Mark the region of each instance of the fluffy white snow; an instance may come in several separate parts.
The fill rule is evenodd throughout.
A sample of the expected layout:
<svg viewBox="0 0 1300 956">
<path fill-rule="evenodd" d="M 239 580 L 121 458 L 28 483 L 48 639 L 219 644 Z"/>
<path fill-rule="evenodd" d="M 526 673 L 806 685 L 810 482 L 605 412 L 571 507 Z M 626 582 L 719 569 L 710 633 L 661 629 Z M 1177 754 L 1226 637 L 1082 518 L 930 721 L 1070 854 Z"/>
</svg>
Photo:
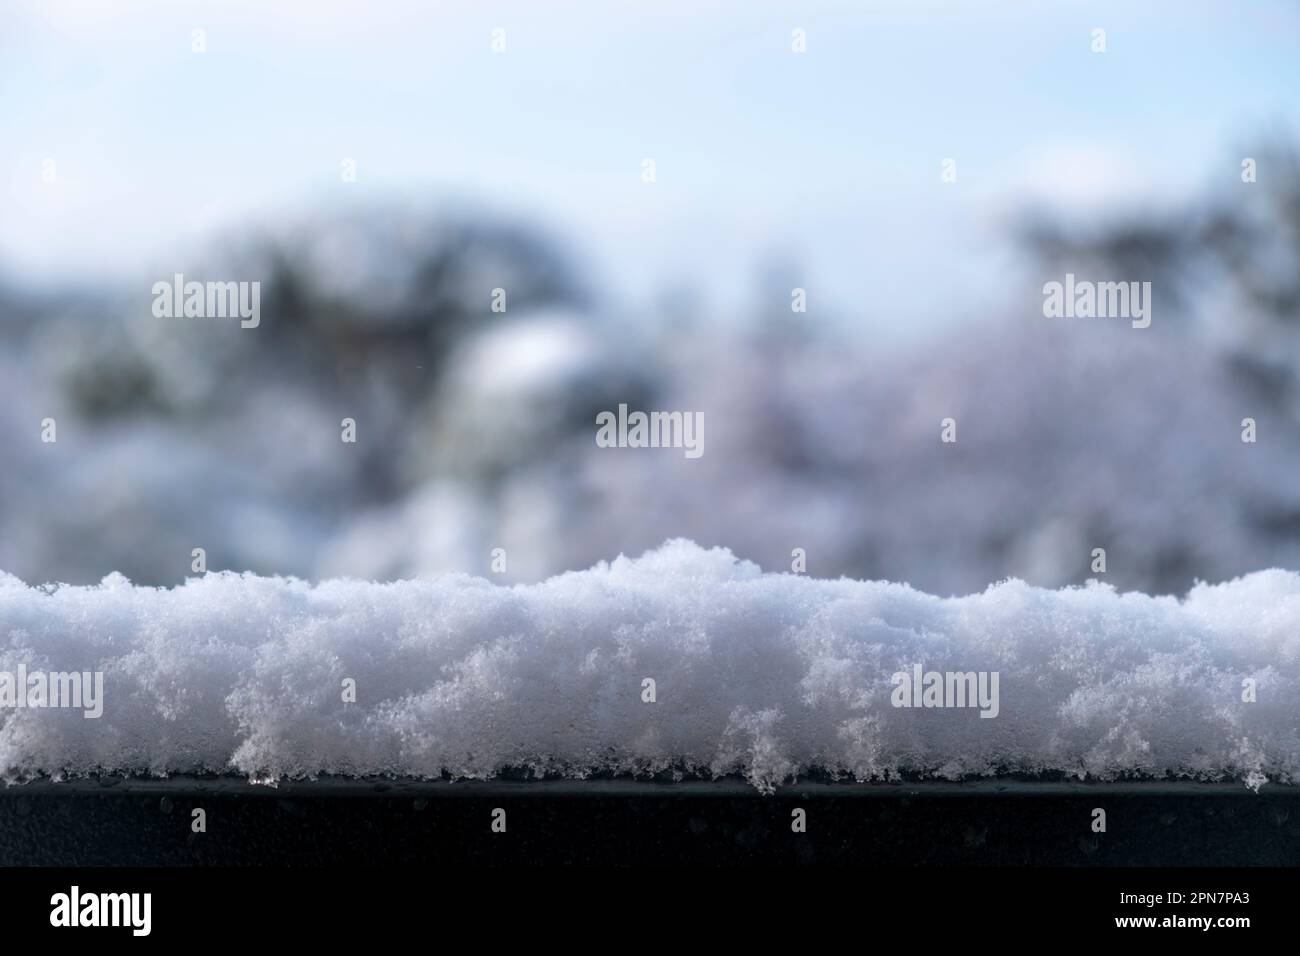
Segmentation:
<svg viewBox="0 0 1300 956">
<path fill-rule="evenodd" d="M 489 777 L 508 767 L 579 776 L 599 771 L 741 773 L 762 790 L 812 768 L 859 780 L 1049 772 L 1101 779 L 1131 776 L 1294 782 L 1300 774 L 1300 574 L 1271 569 L 1218 585 L 1198 585 L 1183 599 L 1119 593 L 1102 584 L 1052 591 L 1011 580 L 966 597 L 938 598 L 899 584 L 766 573 L 724 551 L 677 539 L 635 560 L 623 558 L 533 585 L 508 587 L 463 575 L 385 584 L 336 579 L 319 583 L 216 572 L 173 589 L 138 588 L 117 574 L 92 587 L 35 588 L 0 574 L 0 670 L 103 671 L 105 704 L 98 721 L 73 710 L 0 710 L 0 765 L 7 780 L 103 772 L 238 772 L 260 779 L 328 774 Z M 994 720 L 969 709 L 895 709 L 890 675 L 919 663 L 929 670 L 1000 672 L 1000 712 Z M 1258 701 L 1242 702 L 1243 678 L 1256 680 Z M 357 702 L 342 702 L 345 677 L 356 680 Z M 642 702 L 643 679 L 656 681 L 656 702 Z"/>
</svg>

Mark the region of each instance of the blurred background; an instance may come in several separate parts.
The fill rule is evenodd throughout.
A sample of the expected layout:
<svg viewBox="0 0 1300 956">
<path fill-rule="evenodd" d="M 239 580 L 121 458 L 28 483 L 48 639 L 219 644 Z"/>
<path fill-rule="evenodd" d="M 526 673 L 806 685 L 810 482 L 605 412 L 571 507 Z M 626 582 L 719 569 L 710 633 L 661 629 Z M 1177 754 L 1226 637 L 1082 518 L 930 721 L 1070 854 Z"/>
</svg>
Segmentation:
<svg viewBox="0 0 1300 956">
<path fill-rule="evenodd" d="M 116 569 L 139 583 L 174 584 L 191 574 L 191 549 L 204 547 L 210 569 L 379 578 L 490 571 L 493 548 L 506 550 L 505 581 L 530 581 L 686 536 L 782 571 L 802 547 L 810 575 L 896 579 L 939 594 L 977 590 L 1009 575 L 1047 586 L 1086 581 L 1101 546 L 1110 584 L 1164 593 L 1270 566 L 1300 566 L 1300 10 L 1292 3 L 713 2 L 131 2 L 8 0 L 0 17 L 0 183 L 0 568 L 31 582 L 90 583 Z M 634 409 L 703 411 L 705 454 L 595 447 L 595 415 L 623 402 Z M 1152 322 L 1044 318 L 1042 285 L 1065 276 L 1153 282 Z M 261 324 L 154 317 L 151 287 L 181 271 L 188 279 L 261 282 Z M 343 417 L 357 420 L 357 444 L 339 441 Z M 958 421 L 957 444 L 938 441 L 945 417 Z M 1257 420 L 1258 442 L 1241 442 L 1244 417 Z M 41 442 L 44 418 L 57 420 L 57 442 Z M 794 288 L 806 289 L 807 312 L 791 311 Z M 492 289 L 506 289 L 506 312 L 492 312 Z"/>
</svg>

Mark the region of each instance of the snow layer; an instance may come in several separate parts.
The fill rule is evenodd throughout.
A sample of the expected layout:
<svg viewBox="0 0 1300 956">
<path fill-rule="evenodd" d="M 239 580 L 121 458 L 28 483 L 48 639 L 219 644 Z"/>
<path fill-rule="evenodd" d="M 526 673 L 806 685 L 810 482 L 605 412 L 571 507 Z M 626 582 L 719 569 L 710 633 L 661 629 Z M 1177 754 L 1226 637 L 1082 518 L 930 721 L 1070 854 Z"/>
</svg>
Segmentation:
<svg viewBox="0 0 1300 956">
<path fill-rule="evenodd" d="M 1102 779 L 1130 776 L 1295 781 L 1300 774 L 1300 575 L 1275 569 L 1191 591 L 1185 599 L 1119 593 L 1100 583 L 1054 591 L 1006 580 L 970 597 L 938 598 L 899 584 L 766 573 L 729 553 L 676 539 L 636 560 L 623 558 L 533 585 L 508 587 L 464 575 L 384 584 L 347 580 L 320 582 L 215 572 L 170 590 L 138 587 L 116 574 L 91 587 L 35 588 L 0 574 L 0 670 L 104 671 L 105 705 L 98 721 L 71 710 L 0 710 L 0 767 L 7 780 L 113 771 L 153 773 L 237 771 L 259 780 L 324 774 L 489 777 L 509 767 L 582 777 L 595 771 L 741 773 L 763 790 L 812 768 L 859 780 L 1052 772 Z M 970 709 L 902 709 L 891 706 L 891 675 L 919 663 L 928 670 L 1000 672 L 1000 712 L 991 720 Z M 1256 681 L 1258 701 L 1242 702 L 1244 678 Z M 356 703 L 342 701 L 345 677 L 356 680 Z M 643 679 L 656 681 L 656 702 L 642 701 Z"/>
</svg>

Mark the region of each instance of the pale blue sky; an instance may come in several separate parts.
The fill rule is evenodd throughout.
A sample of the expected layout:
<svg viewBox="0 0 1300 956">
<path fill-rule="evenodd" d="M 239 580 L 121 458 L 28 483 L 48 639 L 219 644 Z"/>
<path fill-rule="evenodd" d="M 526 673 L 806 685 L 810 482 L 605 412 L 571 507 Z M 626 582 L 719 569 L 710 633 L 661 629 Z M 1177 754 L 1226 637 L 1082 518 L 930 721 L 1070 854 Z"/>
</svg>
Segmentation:
<svg viewBox="0 0 1300 956">
<path fill-rule="evenodd" d="M 776 2 L 340 2 L 133 2 L 9 0 L 0 16 L 0 177 L 8 198 L 0 222 L 0 270 L 35 280 L 152 276 L 206 236 L 299 209 L 367 201 L 465 199 L 547 223 L 589 261 L 610 299 L 636 306 L 666 283 L 692 285 L 723 310 L 745 300 L 758 262 L 774 249 L 800 260 L 813 306 L 831 306 L 868 328 L 924 323 L 995 293 L 1007 259 L 994 241 L 1001 216 L 1031 195 L 1083 210 L 1178 200 L 1215 181 L 1232 182 L 1255 134 L 1285 128 L 1300 135 L 1300 7 L 1267 0 L 1127 3 Z M 942 185 L 938 166 L 945 156 L 958 160 L 958 183 Z M 639 179 L 643 157 L 656 159 L 659 182 L 648 188 Z M 340 183 L 341 158 L 357 159 L 359 182 Z M 808 54 L 789 52 L 794 27 L 808 30 Z M 208 53 L 190 52 L 191 29 L 206 28 Z M 1089 51 L 1093 27 L 1107 30 L 1107 53 Z M 493 27 L 506 29 L 506 54 L 489 50 Z M 44 158 L 57 160 L 58 182 L 40 181 Z"/>
</svg>

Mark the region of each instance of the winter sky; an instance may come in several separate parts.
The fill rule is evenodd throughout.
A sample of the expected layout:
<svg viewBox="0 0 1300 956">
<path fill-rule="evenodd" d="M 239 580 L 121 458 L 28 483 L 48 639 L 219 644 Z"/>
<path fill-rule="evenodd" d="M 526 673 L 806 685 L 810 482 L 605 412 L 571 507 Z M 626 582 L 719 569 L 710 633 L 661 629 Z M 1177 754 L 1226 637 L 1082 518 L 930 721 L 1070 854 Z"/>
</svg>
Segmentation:
<svg viewBox="0 0 1300 956">
<path fill-rule="evenodd" d="M 92 0 L 8 0 L 0 17 L 0 177 L 8 195 L 0 225 L 0 275 L 41 282 L 149 276 L 170 269 L 172 251 L 283 213 L 375 201 L 466 201 L 536 220 L 567 241 L 611 300 L 637 308 L 668 286 L 698 290 L 706 306 L 723 310 L 746 303 L 762 261 L 790 259 L 814 306 L 837 310 L 867 329 L 896 330 L 977 309 L 972 301 L 996 296 L 1010 253 L 991 241 L 1008 210 L 1036 196 L 1092 211 L 1117 204 L 1177 201 L 1237 172 L 1261 132 L 1300 130 L 1300 8 L 1286 2 L 1002 3 L 737 0 L 699 4 L 578 2 L 156 0 L 109 5 Z M 643 157 L 657 161 L 658 183 L 648 188 L 639 178 Z M 957 159 L 958 183 L 941 184 L 940 162 Z M 791 30 L 807 30 L 807 54 L 791 54 Z M 358 182 L 340 182 L 344 157 L 358 161 Z M 1094 27 L 1107 30 L 1107 52 L 1089 50 Z M 190 51 L 194 28 L 207 30 L 207 53 Z M 491 30 L 506 29 L 506 53 L 491 52 Z M 56 159 L 58 182 L 41 182 L 42 161 Z"/>
</svg>

